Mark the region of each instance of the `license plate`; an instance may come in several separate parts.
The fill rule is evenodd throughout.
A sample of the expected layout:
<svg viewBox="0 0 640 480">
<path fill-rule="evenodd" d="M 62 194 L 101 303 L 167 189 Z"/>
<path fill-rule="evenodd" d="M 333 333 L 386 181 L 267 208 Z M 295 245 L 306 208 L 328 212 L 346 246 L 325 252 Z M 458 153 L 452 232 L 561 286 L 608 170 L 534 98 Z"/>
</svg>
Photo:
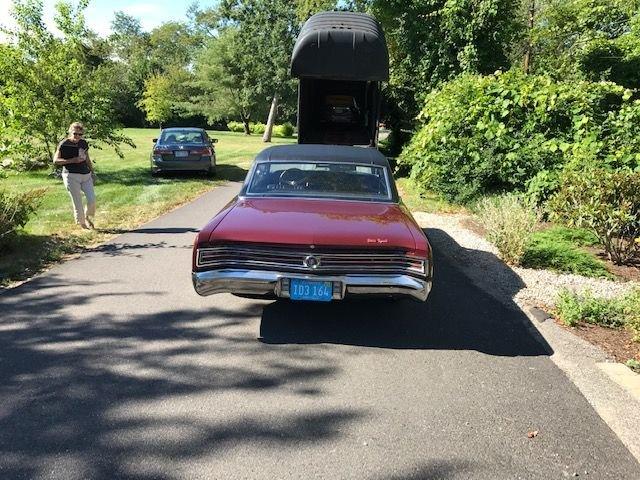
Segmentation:
<svg viewBox="0 0 640 480">
<path fill-rule="evenodd" d="M 175 157 L 180 158 L 187 157 L 189 156 L 189 152 L 188 151 L 184 151 L 180 150 L 182 151 L 174 151 L 174 153 Z"/>
<path fill-rule="evenodd" d="M 290 279 L 289 295 L 292 300 L 299 300 L 316 301 L 331 302 L 333 295 L 333 283 L 329 281 L 313 281 L 302 279 Z"/>
</svg>

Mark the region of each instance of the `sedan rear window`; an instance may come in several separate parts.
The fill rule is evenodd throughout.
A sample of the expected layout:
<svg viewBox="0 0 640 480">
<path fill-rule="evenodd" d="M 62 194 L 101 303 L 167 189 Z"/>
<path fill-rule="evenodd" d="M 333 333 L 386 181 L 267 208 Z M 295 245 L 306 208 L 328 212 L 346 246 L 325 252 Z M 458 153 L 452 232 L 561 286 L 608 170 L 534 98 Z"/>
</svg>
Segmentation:
<svg viewBox="0 0 640 480">
<path fill-rule="evenodd" d="M 317 162 L 263 162 L 257 164 L 247 190 L 247 195 L 277 196 L 324 197 L 335 198 L 387 200 L 391 199 L 388 177 L 384 168 L 380 166 L 349 163 Z"/>
<path fill-rule="evenodd" d="M 173 130 L 162 132 L 158 143 L 163 144 L 205 144 L 206 142 L 205 137 L 202 132 L 185 130 Z"/>
</svg>

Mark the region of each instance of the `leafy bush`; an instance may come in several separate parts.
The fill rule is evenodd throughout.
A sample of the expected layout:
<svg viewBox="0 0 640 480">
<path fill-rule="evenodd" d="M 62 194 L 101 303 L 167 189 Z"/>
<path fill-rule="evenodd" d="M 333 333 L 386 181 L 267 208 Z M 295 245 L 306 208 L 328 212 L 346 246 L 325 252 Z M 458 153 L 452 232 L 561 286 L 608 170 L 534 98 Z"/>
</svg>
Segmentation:
<svg viewBox="0 0 640 480">
<path fill-rule="evenodd" d="M 526 198 L 534 204 L 539 206 L 544 204 L 557 190 L 559 186 L 559 175 L 556 171 L 542 170 L 526 183 Z"/>
<path fill-rule="evenodd" d="M 549 206 L 555 217 L 573 225 L 590 229 L 594 233 L 612 261 L 618 264 L 624 264 L 633 259 L 640 250 L 640 173 L 632 171 L 611 171 L 598 168 L 590 168 L 582 170 L 568 170 L 562 175 L 560 191 L 549 201 Z"/>
<path fill-rule="evenodd" d="M 295 131 L 294 127 L 289 121 L 281 125 L 274 125 L 273 134 L 279 137 L 291 137 Z M 262 123 L 250 123 L 249 129 L 252 134 L 258 134 L 262 135 L 266 130 L 266 125 Z M 230 131 L 244 133 L 244 125 L 240 122 L 232 122 L 227 122 L 227 126 Z"/>
<path fill-rule="evenodd" d="M 280 125 L 276 125 L 273 132 L 275 136 L 282 137 L 289 137 L 293 136 L 295 129 L 293 125 L 289 122 L 285 122 L 284 124 Z"/>
<path fill-rule="evenodd" d="M 262 123 L 258 122 L 259 123 L 254 123 L 250 125 L 250 130 L 252 134 L 257 134 L 261 135 L 265 133 L 266 127 L 266 125 Z"/>
<path fill-rule="evenodd" d="M 614 299 L 608 299 L 596 297 L 589 291 L 579 294 L 574 293 L 567 290 L 563 290 L 558 295 L 556 302 L 556 309 L 559 317 L 562 322 L 569 326 L 574 326 L 582 321 L 588 323 L 601 325 L 611 327 L 619 327 L 625 325 L 624 306 L 622 301 Z"/>
<path fill-rule="evenodd" d="M 611 278 L 612 276 L 605 267 L 603 263 L 593 255 L 580 249 L 579 246 L 598 244 L 598 239 L 590 231 L 579 229 L 571 229 L 564 227 L 555 227 L 542 231 L 533 233 L 522 258 L 521 265 L 528 268 L 548 269 L 560 272 L 572 273 L 595 278 Z"/>
<path fill-rule="evenodd" d="M 26 171 L 47 169 L 52 167 L 52 161 L 48 153 L 42 153 L 36 154 L 24 155 L 15 159 L 11 167 L 19 171 Z"/>
<path fill-rule="evenodd" d="M 45 189 L 36 189 L 23 193 L 15 193 L 4 190 L 0 190 L 0 242 L 19 228 L 23 227 L 35 212 L 40 204 L 45 193 Z"/>
<path fill-rule="evenodd" d="M 515 191 L 529 191 L 533 199 L 542 200 L 557 188 L 552 175 L 568 163 L 581 164 L 586 160 L 606 164 L 613 168 L 637 168 L 640 149 L 640 103 L 631 101 L 631 93 L 618 85 L 607 82 L 557 82 L 546 76 L 527 75 L 515 70 L 487 76 L 464 74 L 427 95 L 424 109 L 419 116 L 422 126 L 401 154 L 400 162 L 410 168 L 412 176 L 423 189 L 435 189 L 453 201 L 468 202 L 483 195 Z"/>
<path fill-rule="evenodd" d="M 485 198 L 478 205 L 478 217 L 480 222 L 487 231 L 487 237 L 498 249 L 503 260 L 510 264 L 519 265 L 531 235 L 538 221 L 537 212 L 527 203 L 513 195 L 494 198 Z"/>
<path fill-rule="evenodd" d="M 227 123 L 227 126 L 230 132 L 237 132 L 243 133 L 244 131 L 244 126 L 242 122 L 238 122 L 232 121 Z"/>
<path fill-rule="evenodd" d="M 579 294 L 573 293 L 565 289 L 559 293 L 556 302 L 556 312 L 561 321 L 569 326 L 576 326 L 580 321 L 614 328 L 621 327 L 627 327 L 634 335 L 634 341 L 640 342 L 640 289 L 636 289 L 621 297 L 608 299 L 594 296 L 589 290 Z"/>
</svg>

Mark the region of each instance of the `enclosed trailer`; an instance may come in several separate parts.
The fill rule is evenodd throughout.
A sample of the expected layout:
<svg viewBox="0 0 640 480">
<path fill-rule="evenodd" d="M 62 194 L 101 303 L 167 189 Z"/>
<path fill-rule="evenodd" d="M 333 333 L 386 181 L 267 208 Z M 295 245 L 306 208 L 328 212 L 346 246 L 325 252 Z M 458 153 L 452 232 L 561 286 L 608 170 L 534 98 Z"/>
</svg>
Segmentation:
<svg viewBox="0 0 640 480">
<path fill-rule="evenodd" d="M 380 109 L 380 83 L 389 79 L 389 56 L 383 31 L 379 23 L 370 15 L 347 12 L 323 12 L 313 16 L 304 24 L 294 47 L 291 65 L 291 74 L 300 80 L 298 103 L 298 143 L 377 146 Z"/>
</svg>

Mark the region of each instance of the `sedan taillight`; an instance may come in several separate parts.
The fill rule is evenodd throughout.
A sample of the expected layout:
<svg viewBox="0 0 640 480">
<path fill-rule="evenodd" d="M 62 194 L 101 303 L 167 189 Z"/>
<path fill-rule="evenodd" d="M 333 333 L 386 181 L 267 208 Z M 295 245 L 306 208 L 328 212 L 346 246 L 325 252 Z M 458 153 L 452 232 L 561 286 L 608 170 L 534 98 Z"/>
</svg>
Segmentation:
<svg viewBox="0 0 640 480">
<path fill-rule="evenodd" d="M 191 154 L 201 155 L 206 156 L 212 156 L 212 149 L 207 147 L 203 148 L 195 149 L 190 150 Z"/>
<path fill-rule="evenodd" d="M 160 155 L 167 154 L 171 154 L 173 153 L 172 150 L 157 148 L 153 150 L 153 155 Z"/>
</svg>

